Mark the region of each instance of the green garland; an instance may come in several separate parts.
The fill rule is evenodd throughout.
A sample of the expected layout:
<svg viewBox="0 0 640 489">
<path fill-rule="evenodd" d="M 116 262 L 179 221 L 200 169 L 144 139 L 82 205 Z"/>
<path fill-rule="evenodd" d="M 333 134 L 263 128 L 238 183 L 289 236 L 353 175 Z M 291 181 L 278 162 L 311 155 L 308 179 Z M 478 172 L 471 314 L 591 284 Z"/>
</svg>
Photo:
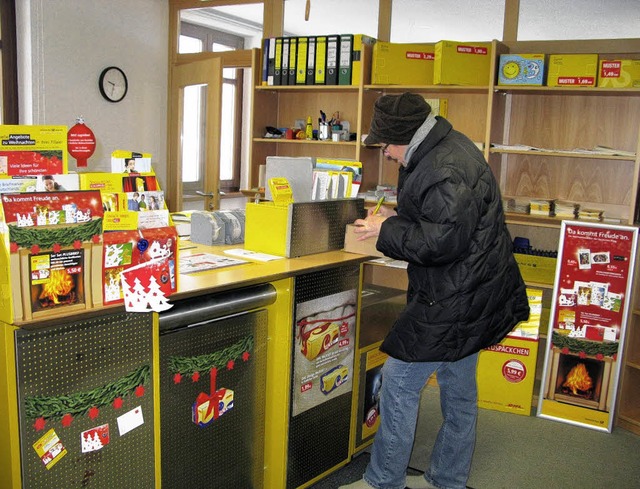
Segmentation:
<svg viewBox="0 0 640 489">
<path fill-rule="evenodd" d="M 35 244 L 43 248 L 52 248 L 54 244 L 58 244 L 62 246 L 69 246 L 78 240 L 83 242 L 92 240 L 93 236 L 102 234 L 102 218 L 96 218 L 84 223 L 57 227 L 53 228 L 47 228 L 35 226 L 21 227 L 11 224 L 8 225 L 9 229 L 9 242 L 15 242 L 19 247 L 29 248 Z"/>
<path fill-rule="evenodd" d="M 226 366 L 229 361 L 238 359 L 244 352 L 250 352 L 253 348 L 253 336 L 250 335 L 228 347 L 218 352 L 192 357 L 183 357 L 173 356 L 169 358 L 169 362 L 168 369 L 171 374 L 179 374 L 192 376 L 196 372 L 201 373 L 205 373 L 209 371 L 214 367 L 219 368 Z"/>
<path fill-rule="evenodd" d="M 567 348 L 571 353 L 578 354 L 583 351 L 586 355 L 595 356 L 600 353 L 605 356 L 612 357 L 618 352 L 619 343 L 615 342 L 608 342 L 604 343 L 585 340 L 577 338 L 572 338 L 553 331 L 552 338 L 552 342 L 554 346 L 560 349 Z"/>
<path fill-rule="evenodd" d="M 150 376 L 150 365 L 144 365 L 116 381 L 86 392 L 80 392 L 69 395 L 57 396 L 41 396 L 29 397 L 25 399 L 25 415 L 29 418 L 51 418 L 55 419 L 62 418 L 66 413 L 75 416 L 85 414 L 92 406 L 99 408 L 110 404 L 117 398 L 132 393 L 136 388 L 149 382 Z"/>
</svg>

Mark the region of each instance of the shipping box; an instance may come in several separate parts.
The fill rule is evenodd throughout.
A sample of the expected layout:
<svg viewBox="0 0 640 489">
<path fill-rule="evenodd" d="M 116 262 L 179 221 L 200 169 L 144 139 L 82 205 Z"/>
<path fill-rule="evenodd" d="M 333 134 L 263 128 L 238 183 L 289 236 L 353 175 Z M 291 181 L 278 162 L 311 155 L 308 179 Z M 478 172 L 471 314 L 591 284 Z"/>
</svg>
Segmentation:
<svg viewBox="0 0 640 489">
<path fill-rule="evenodd" d="M 376 249 L 377 238 L 368 238 L 364 240 L 357 240 L 361 236 L 355 232 L 356 225 L 350 224 L 346 225 L 345 235 L 344 250 L 348 252 L 372 256 L 383 257 L 384 255 Z"/>
<path fill-rule="evenodd" d="M 551 87 L 595 87 L 597 79 L 598 59 L 598 54 L 557 54 L 555 55 L 550 55 L 547 81 L 547 85 Z"/>
<path fill-rule="evenodd" d="M 500 56 L 498 74 L 498 85 L 511 85 L 542 86 L 544 83 L 544 72 L 545 58 L 544 54 L 506 54 Z"/>
<path fill-rule="evenodd" d="M 555 280 L 555 275 L 557 258 L 541 256 L 531 254 L 513 253 L 518 265 L 522 276 L 525 282 L 534 282 L 552 285 Z"/>
<path fill-rule="evenodd" d="M 395 43 L 378 41 L 373 47 L 372 74 L 372 83 L 386 85 L 433 85 L 434 55 L 435 44 L 431 43 Z"/>
<path fill-rule="evenodd" d="M 631 88 L 640 88 L 640 60 L 624 59 L 609 59 L 605 60 L 600 60 L 599 66 L 598 87 Z"/>
<path fill-rule="evenodd" d="M 472 85 L 485 86 L 489 84 L 492 53 L 492 42 L 463 42 L 442 40 L 435 44 L 434 77 L 433 84 L 452 85 Z"/>
</svg>

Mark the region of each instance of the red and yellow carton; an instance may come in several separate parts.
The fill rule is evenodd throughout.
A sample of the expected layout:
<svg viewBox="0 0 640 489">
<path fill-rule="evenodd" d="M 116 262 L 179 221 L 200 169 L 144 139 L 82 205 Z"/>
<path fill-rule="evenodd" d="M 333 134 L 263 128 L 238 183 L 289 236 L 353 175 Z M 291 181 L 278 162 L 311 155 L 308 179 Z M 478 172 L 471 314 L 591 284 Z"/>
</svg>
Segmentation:
<svg viewBox="0 0 640 489">
<path fill-rule="evenodd" d="M 489 84 L 490 78 L 490 70 L 492 55 L 492 42 L 463 42 L 442 40 L 435 44 L 434 59 L 434 84 L 451 85 L 473 85 L 484 86 Z"/>
<path fill-rule="evenodd" d="M 435 43 L 395 43 L 379 41 L 373 47 L 372 74 L 372 83 L 386 85 L 429 85 L 433 84 L 434 63 L 435 57 L 434 53 Z"/>
<path fill-rule="evenodd" d="M 550 55 L 547 80 L 547 85 L 551 87 L 595 87 L 597 79 L 598 59 L 598 54 L 557 54 L 555 55 Z"/>
<path fill-rule="evenodd" d="M 598 80 L 598 87 L 631 88 L 640 88 L 640 60 L 624 59 L 604 59 L 599 61 Z"/>
</svg>

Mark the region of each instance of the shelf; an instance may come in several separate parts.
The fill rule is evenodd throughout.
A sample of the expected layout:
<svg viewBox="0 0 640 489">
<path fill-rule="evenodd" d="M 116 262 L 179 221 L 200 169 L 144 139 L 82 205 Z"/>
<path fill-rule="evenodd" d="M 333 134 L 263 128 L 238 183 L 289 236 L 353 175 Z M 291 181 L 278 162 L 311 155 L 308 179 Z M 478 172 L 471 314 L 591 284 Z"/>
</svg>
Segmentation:
<svg viewBox="0 0 640 489">
<path fill-rule="evenodd" d="M 506 224 L 515 224 L 535 227 L 560 228 L 563 221 L 567 221 L 578 222 L 588 224 L 599 224 L 624 225 L 627 223 L 622 219 L 616 220 L 616 222 L 611 222 L 587 220 L 581 220 L 577 218 L 573 218 L 569 219 L 565 218 L 560 218 L 548 216 L 540 216 L 528 214 L 505 212 Z"/>
<path fill-rule="evenodd" d="M 634 95 L 640 95 L 640 88 L 621 88 L 599 87 L 551 87 L 545 86 L 541 87 L 529 86 L 494 86 L 493 90 L 497 93 L 529 93 L 538 95 L 543 94 L 556 94 L 565 95 L 569 94 L 582 95 L 595 95 L 599 96 L 606 95 L 621 95 L 625 96 Z"/>
<path fill-rule="evenodd" d="M 365 85 L 363 89 L 368 90 L 391 92 L 405 92 L 410 91 L 425 92 L 465 92 L 486 93 L 490 90 L 489 86 L 451 85 Z"/>
<path fill-rule="evenodd" d="M 348 141 L 334 142 L 331 140 L 301 140 L 295 139 L 273 138 L 253 138 L 253 142 L 264 143 L 291 144 L 315 144 L 337 146 L 356 146 L 360 144 L 356 141 Z"/>
<path fill-rule="evenodd" d="M 266 86 L 256 86 L 254 90 L 261 91 L 295 92 L 298 91 L 337 91 L 341 92 L 348 91 L 353 91 L 357 92 L 359 90 L 359 86 L 355 85 L 270 85 Z"/>
<path fill-rule="evenodd" d="M 493 154 L 513 154 L 533 156 L 564 157 L 582 159 L 614 160 L 621 160 L 634 162 L 637 156 L 626 156 L 590 153 L 583 153 L 555 151 L 522 150 L 514 150 L 490 148 L 489 152 Z"/>
</svg>

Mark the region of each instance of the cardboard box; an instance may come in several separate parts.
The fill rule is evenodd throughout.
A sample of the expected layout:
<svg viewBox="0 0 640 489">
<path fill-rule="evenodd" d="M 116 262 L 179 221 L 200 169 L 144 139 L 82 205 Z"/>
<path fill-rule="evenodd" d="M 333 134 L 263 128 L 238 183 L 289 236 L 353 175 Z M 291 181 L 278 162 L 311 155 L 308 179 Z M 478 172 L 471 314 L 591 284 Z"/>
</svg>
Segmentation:
<svg viewBox="0 0 640 489">
<path fill-rule="evenodd" d="M 559 54 L 557 55 L 550 55 L 548 71 L 547 85 L 551 87 L 595 87 L 597 79 L 598 59 L 598 54 Z"/>
<path fill-rule="evenodd" d="M 435 44 L 431 43 L 395 43 L 378 41 L 373 47 L 372 74 L 372 83 L 386 85 L 433 85 L 434 59 Z"/>
<path fill-rule="evenodd" d="M 598 87 L 631 88 L 640 88 L 640 60 L 624 59 L 608 59 L 606 60 L 600 60 L 599 64 L 598 79 Z"/>
<path fill-rule="evenodd" d="M 492 43 L 488 42 L 483 43 L 450 41 L 443 40 L 435 44 L 434 77 L 433 84 L 452 85 L 477 85 L 481 86 L 488 85 L 490 80 L 490 70 L 492 54 Z"/>
<path fill-rule="evenodd" d="M 360 241 L 358 239 L 359 235 L 354 232 L 356 226 L 352 224 L 347 224 L 345 232 L 345 237 L 344 250 L 348 252 L 372 256 L 383 257 L 384 255 L 376 249 L 377 238 L 370 238 Z"/>
<path fill-rule="evenodd" d="M 527 416 L 531 413 L 538 347 L 538 339 L 515 338 L 507 336 L 503 341 L 480 352 L 479 356 L 477 373 L 478 395 L 478 407 L 517 414 Z"/>
<path fill-rule="evenodd" d="M 545 54 L 507 54 L 505 55 L 500 55 L 498 74 L 498 85 L 511 85 L 542 86 L 544 82 Z"/>
<path fill-rule="evenodd" d="M 528 254 L 514 253 L 514 256 L 519 267 L 523 278 L 526 282 L 535 282 L 552 285 L 555 280 L 555 274 L 557 259 L 550 257 L 546 257 Z"/>
</svg>

